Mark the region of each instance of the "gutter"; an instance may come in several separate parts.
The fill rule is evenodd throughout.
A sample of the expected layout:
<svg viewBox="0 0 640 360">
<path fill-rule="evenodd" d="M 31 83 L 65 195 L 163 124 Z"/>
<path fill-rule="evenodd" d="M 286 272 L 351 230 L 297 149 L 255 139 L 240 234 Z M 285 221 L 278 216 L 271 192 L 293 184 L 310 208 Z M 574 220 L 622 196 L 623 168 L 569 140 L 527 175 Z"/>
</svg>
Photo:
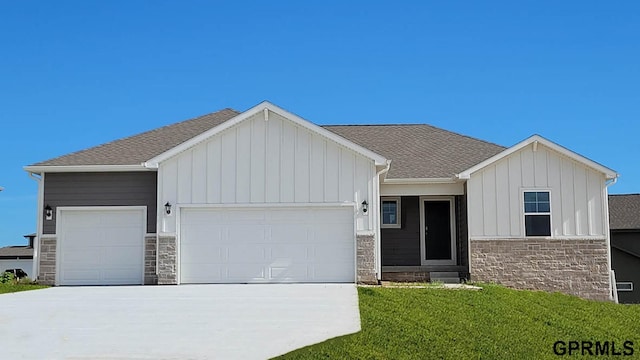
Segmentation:
<svg viewBox="0 0 640 360">
<path fill-rule="evenodd" d="M 378 279 L 380 281 L 382 276 L 381 245 L 380 205 L 380 177 L 384 174 L 388 173 L 391 164 L 391 160 L 386 160 L 386 166 L 378 171 L 376 173 L 374 180 L 374 196 L 376 205 L 373 210 L 372 214 L 375 219 L 373 226 L 374 231 L 375 235 L 375 266 Z"/>
</svg>

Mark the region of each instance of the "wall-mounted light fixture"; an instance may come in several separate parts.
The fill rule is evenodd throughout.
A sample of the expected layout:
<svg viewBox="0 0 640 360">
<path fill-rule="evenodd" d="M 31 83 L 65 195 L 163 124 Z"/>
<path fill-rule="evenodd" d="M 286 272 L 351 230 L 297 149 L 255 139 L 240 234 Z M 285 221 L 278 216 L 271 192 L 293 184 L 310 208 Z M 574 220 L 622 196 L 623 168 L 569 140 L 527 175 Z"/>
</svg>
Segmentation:
<svg viewBox="0 0 640 360">
<path fill-rule="evenodd" d="M 164 205 L 165 209 L 165 213 L 170 216 L 171 212 L 172 205 L 168 202 Z"/>
<path fill-rule="evenodd" d="M 47 204 L 44 209 L 45 211 L 45 220 L 52 220 L 53 218 L 53 210 L 49 204 Z"/>
<path fill-rule="evenodd" d="M 363 213 L 365 213 L 366 214 L 368 210 L 368 204 L 366 200 L 365 199 L 362 203 L 362 209 Z"/>
</svg>

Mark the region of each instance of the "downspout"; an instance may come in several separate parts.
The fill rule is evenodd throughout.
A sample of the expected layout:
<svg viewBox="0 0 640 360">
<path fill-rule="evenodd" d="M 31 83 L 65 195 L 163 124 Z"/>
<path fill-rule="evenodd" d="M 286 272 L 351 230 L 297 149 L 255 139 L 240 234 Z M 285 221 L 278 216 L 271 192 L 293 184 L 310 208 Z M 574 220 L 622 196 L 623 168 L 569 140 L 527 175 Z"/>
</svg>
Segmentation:
<svg viewBox="0 0 640 360">
<path fill-rule="evenodd" d="M 615 280 L 615 276 L 612 268 L 611 251 L 610 229 L 609 218 L 608 191 L 608 187 L 617 183 L 618 177 L 617 174 L 614 178 L 606 181 L 603 191 L 604 209 L 605 227 L 604 231 L 605 233 L 607 252 L 607 258 L 609 273 L 609 294 L 610 300 L 614 300 L 617 304 L 617 290 L 615 284 L 613 283 Z M 614 290 L 616 292 L 614 295 Z"/>
<path fill-rule="evenodd" d="M 386 167 L 377 172 L 375 178 L 375 192 L 374 197 L 376 200 L 376 205 L 374 209 L 375 213 L 375 220 L 374 224 L 376 241 L 375 242 L 376 246 L 375 250 L 376 258 L 376 270 L 380 281 L 382 277 L 382 265 L 381 242 L 380 212 L 381 201 L 380 198 L 380 176 L 388 172 L 390 168 L 391 160 L 386 160 Z"/>
<path fill-rule="evenodd" d="M 36 237 L 34 240 L 33 248 L 32 275 L 31 273 L 32 280 L 37 280 L 39 272 L 39 254 L 40 242 L 42 234 L 42 214 L 43 204 L 44 184 L 43 180 L 44 178 L 44 174 L 40 174 L 40 177 L 36 176 L 34 172 L 28 172 L 30 178 L 34 179 L 38 184 L 37 208 L 36 211 Z"/>
</svg>

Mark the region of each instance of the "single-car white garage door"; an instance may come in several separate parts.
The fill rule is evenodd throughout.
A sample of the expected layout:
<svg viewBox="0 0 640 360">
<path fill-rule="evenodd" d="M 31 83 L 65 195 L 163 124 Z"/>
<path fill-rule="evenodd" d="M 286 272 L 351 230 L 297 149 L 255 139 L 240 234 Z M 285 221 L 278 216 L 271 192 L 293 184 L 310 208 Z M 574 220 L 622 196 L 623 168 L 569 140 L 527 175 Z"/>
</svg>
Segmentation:
<svg viewBox="0 0 640 360">
<path fill-rule="evenodd" d="M 100 208 L 60 208 L 60 216 L 58 220 L 59 246 L 57 284 L 62 285 L 116 285 L 143 284 L 143 247 L 146 222 L 144 208 L 118 207 Z"/>
<path fill-rule="evenodd" d="M 310 207 L 288 208 L 276 207 L 252 208 L 185 208 L 181 210 L 180 225 L 180 283 L 269 283 L 292 282 L 355 282 L 355 248 L 354 213 L 352 207 Z"/>
</svg>

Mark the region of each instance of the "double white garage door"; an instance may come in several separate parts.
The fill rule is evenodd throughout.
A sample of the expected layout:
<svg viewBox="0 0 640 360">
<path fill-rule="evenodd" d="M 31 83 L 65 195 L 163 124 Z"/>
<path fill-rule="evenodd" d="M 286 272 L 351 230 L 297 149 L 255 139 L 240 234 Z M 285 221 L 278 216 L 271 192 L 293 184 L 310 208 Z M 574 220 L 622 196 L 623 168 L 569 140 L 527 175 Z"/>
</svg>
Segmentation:
<svg viewBox="0 0 640 360">
<path fill-rule="evenodd" d="M 180 211 L 178 259 L 177 269 L 181 283 L 266 283 L 289 282 L 355 282 L 355 251 L 353 211 L 352 207 L 299 207 L 293 208 L 265 207 L 261 208 L 185 208 Z M 58 281 L 60 285 L 86 285 L 141 284 L 143 280 L 145 216 L 143 210 L 122 210 L 62 211 L 60 218 L 59 272 Z"/>
</svg>

